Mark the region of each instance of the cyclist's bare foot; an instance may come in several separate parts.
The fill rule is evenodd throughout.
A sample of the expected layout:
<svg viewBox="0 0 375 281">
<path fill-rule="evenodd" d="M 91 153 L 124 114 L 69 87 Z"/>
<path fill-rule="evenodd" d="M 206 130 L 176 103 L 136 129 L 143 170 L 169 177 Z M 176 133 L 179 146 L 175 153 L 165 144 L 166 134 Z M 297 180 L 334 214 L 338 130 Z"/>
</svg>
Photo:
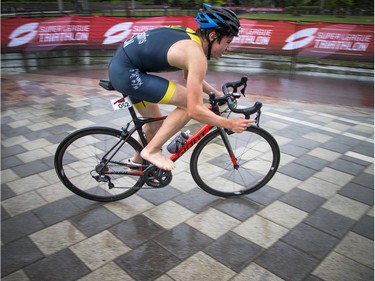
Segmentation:
<svg viewBox="0 0 375 281">
<path fill-rule="evenodd" d="M 159 151 L 155 153 L 150 153 L 147 149 L 143 149 L 141 152 L 141 157 L 145 160 L 150 162 L 157 167 L 164 170 L 170 171 L 175 168 L 175 163 L 166 157 Z"/>
</svg>

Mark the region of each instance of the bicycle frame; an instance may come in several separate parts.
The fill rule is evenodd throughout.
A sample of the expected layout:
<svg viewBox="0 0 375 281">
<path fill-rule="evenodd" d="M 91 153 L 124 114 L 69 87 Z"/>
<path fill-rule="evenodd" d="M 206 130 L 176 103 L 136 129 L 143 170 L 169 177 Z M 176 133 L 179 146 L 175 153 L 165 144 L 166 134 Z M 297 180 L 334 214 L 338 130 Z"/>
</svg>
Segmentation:
<svg viewBox="0 0 375 281">
<path fill-rule="evenodd" d="M 135 111 L 134 107 L 130 105 L 126 107 L 129 111 L 132 118 L 132 122 L 134 122 L 134 126 L 128 131 L 131 122 L 128 123 L 125 128 L 122 129 L 122 139 L 102 158 L 104 159 L 117 147 L 116 151 L 112 155 L 108 160 L 107 159 L 105 164 L 110 162 L 112 157 L 122 148 L 122 144 L 118 147 L 118 145 L 129 137 L 133 135 L 133 133 L 137 131 L 144 148 L 148 143 L 145 137 L 142 130 L 143 125 L 154 122 L 159 121 L 165 120 L 168 115 L 164 115 L 159 117 L 139 118 Z M 177 152 L 171 155 L 169 159 L 175 162 L 191 148 L 210 132 L 214 128 L 215 127 L 207 124 L 204 124 L 193 134 Z M 217 127 L 219 131 L 224 143 L 232 162 L 235 168 L 238 167 L 235 157 L 227 136 L 225 129 Z M 218 114 L 218 109 L 212 111 Z M 132 174 L 132 172 L 128 172 L 125 174 Z M 136 174 L 137 175 L 141 174 L 138 171 Z M 208 107 L 212 110 L 212 106 Z"/>
<path fill-rule="evenodd" d="M 62 183 L 70 190 L 78 195 L 91 200 L 106 202 L 115 201 L 131 196 L 146 184 L 146 188 L 159 188 L 167 186 L 171 183 L 173 176 L 171 171 L 161 169 L 141 157 L 142 149 L 149 144 L 146 132 L 150 125 L 156 129 L 168 118 L 167 114 L 156 116 L 146 116 L 139 115 L 129 98 L 125 97 L 121 99 L 111 99 L 111 103 L 114 110 L 127 109 L 130 115 L 120 130 L 108 127 L 98 126 L 84 128 L 68 135 L 58 146 L 55 154 L 54 161 L 55 170 Z M 237 106 L 237 99 L 244 95 L 247 78 L 243 77 L 240 81 L 223 84 L 223 95 L 217 96 L 213 93 L 209 93 L 209 110 L 216 114 L 225 118 L 230 118 L 231 114 L 242 114 L 246 119 L 250 119 L 251 115 L 256 114 L 255 123 L 244 131 L 248 132 L 241 136 L 228 129 L 217 126 L 202 124 L 192 134 L 185 143 L 180 146 L 177 152 L 164 155 L 174 162 L 192 148 L 190 159 L 190 171 L 195 183 L 205 191 L 215 196 L 228 197 L 235 197 L 254 192 L 266 184 L 276 173 L 280 159 L 280 150 L 276 141 L 270 133 L 259 127 L 259 120 L 262 103 L 257 101 L 251 107 Z M 106 90 L 114 90 L 110 82 L 102 79 L 99 84 Z M 168 138 L 173 136 L 167 133 Z M 157 122 L 146 126 L 145 124 Z"/>
<path fill-rule="evenodd" d="M 197 143 L 212 130 L 213 126 L 207 124 L 200 126 L 200 129 L 195 132 L 185 143 L 178 151 L 170 156 L 171 161 L 175 161 L 177 160 L 184 154 L 193 146 Z M 235 168 L 239 167 L 238 166 L 237 162 L 232 149 L 230 143 L 226 134 L 225 129 L 219 127 L 217 128 L 220 132 L 220 134 L 222 138 L 226 148 L 230 156 L 232 162 Z"/>
<path fill-rule="evenodd" d="M 98 126 L 84 128 L 68 135 L 58 146 L 55 154 L 54 161 L 55 170 L 62 183 L 70 190 L 78 195 L 91 200 L 106 202 L 115 201 L 131 196 L 146 184 L 147 188 L 160 188 L 169 185 L 173 179 L 172 171 L 162 170 L 140 156 L 142 149 L 149 144 L 145 131 L 149 125 L 144 127 L 148 123 L 155 122 L 152 127 L 158 128 L 168 115 L 146 117 L 140 116 L 128 97 L 121 99 L 110 99 L 114 110 L 123 109 L 128 109 L 130 116 L 120 130 L 108 127 Z M 280 159 L 280 149 L 275 139 L 270 133 L 259 127 L 259 120 L 262 103 L 257 101 L 250 107 L 237 106 L 237 99 L 244 95 L 247 78 L 242 77 L 240 81 L 223 84 L 223 95 L 217 96 L 213 93 L 209 93 L 209 108 L 213 113 L 230 119 L 231 113 L 243 114 L 246 119 L 250 118 L 252 114 L 256 114 L 255 123 L 244 131 L 248 132 L 241 136 L 228 129 L 203 123 L 197 130 L 193 130 L 192 136 L 179 148 L 177 152 L 164 155 L 174 162 L 192 148 L 190 159 L 190 172 L 197 185 L 210 194 L 223 197 L 235 197 L 254 192 L 266 184 L 276 173 Z M 114 90 L 110 82 L 102 79 L 99 84 L 106 90 Z"/>
<path fill-rule="evenodd" d="M 207 124 L 202 126 L 201 126 L 199 130 L 194 133 L 185 143 L 178 151 L 170 156 L 171 161 L 175 161 L 188 151 L 193 145 L 200 141 L 203 137 L 209 133 L 213 127 L 214 126 L 208 125 Z"/>
</svg>

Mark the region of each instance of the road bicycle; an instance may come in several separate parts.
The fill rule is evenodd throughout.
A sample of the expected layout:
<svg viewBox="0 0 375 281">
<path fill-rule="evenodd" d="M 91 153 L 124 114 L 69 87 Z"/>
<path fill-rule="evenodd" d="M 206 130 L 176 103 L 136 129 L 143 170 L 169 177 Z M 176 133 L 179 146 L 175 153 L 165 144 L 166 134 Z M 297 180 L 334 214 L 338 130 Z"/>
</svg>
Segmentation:
<svg viewBox="0 0 375 281">
<path fill-rule="evenodd" d="M 127 108 L 132 119 L 120 130 L 107 127 L 88 127 L 69 134 L 59 145 L 56 151 L 54 162 L 56 173 L 63 184 L 74 193 L 87 199 L 104 202 L 115 201 L 131 196 L 142 188 L 159 188 L 167 186 L 172 180 L 172 171 L 166 171 L 158 168 L 140 157 L 140 151 L 148 144 L 141 128 L 148 123 L 164 120 L 168 115 L 154 118 L 148 118 L 138 117 L 128 96 L 114 102 L 117 106 Z M 209 93 L 209 108 L 216 114 L 230 118 L 231 114 L 242 114 L 248 119 L 255 113 L 255 122 L 242 133 L 235 133 L 226 129 L 204 124 L 195 132 L 177 152 L 170 155 L 171 161 L 176 161 L 196 144 L 190 158 L 190 169 L 192 177 L 197 185 L 205 191 L 213 195 L 223 197 L 230 197 L 239 196 L 251 193 L 259 189 L 269 182 L 276 172 L 279 164 L 280 152 L 278 144 L 272 135 L 259 126 L 261 114 L 262 102 L 255 102 L 253 106 L 246 108 L 239 107 L 237 101 L 245 92 L 247 84 L 247 77 L 242 77 L 240 81 L 225 83 L 222 88 L 224 95 L 219 97 Z M 100 80 L 100 85 L 107 90 L 115 90 L 109 81 Z M 133 161 L 135 156 L 142 161 Z"/>
</svg>

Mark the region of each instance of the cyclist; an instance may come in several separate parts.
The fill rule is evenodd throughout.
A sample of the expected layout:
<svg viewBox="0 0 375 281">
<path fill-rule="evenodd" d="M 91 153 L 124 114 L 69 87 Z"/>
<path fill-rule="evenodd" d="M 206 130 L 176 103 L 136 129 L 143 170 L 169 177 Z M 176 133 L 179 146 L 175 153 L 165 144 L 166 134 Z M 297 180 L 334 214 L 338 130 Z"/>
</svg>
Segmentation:
<svg viewBox="0 0 375 281">
<path fill-rule="evenodd" d="M 239 35 L 240 23 L 234 12 L 226 8 L 211 6 L 205 3 L 203 8 L 199 11 L 195 19 L 200 27 L 194 32 L 191 28 L 179 27 L 162 27 L 150 30 L 134 36 L 126 41 L 118 48 L 109 65 L 109 78 L 114 88 L 125 95 L 130 96 L 134 105 L 141 115 L 145 117 L 153 117 L 161 115 L 158 104 L 169 104 L 177 106 L 162 123 L 150 123 L 145 129 L 145 134 L 150 143 L 141 151 L 141 157 L 158 167 L 165 170 L 172 170 L 175 166 L 174 162 L 162 154 L 161 147 L 191 119 L 204 123 L 229 129 L 235 132 L 242 132 L 255 120 L 248 120 L 241 117 L 234 119 L 228 119 L 217 115 L 210 111 L 203 103 L 203 93 L 213 92 L 217 95 L 223 95 L 204 80 L 208 66 L 207 62 L 210 58 L 219 59 L 226 50 L 234 37 Z M 185 86 L 173 82 L 148 72 L 168 72 L 182 69 L 186 82 Z"/>
</svg>

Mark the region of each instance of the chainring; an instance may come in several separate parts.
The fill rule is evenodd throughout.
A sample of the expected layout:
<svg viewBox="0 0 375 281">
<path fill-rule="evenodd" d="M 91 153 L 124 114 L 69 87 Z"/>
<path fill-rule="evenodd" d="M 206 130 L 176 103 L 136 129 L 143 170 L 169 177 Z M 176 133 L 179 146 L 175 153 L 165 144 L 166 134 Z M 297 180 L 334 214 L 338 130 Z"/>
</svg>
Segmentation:
<svg viewBox="0 0 375 281">
<path fill-rule="evenodd" d="M 163 170 L 157 167 L 152 165 L 144 171 L 144 173 L 145 183 L 149 186 L 157 188 L 165 187 L 166 186 L 170 183 L 172 179 L 172 175 L 171 171 L 169 171 Z"/>
</svg>

